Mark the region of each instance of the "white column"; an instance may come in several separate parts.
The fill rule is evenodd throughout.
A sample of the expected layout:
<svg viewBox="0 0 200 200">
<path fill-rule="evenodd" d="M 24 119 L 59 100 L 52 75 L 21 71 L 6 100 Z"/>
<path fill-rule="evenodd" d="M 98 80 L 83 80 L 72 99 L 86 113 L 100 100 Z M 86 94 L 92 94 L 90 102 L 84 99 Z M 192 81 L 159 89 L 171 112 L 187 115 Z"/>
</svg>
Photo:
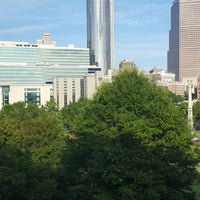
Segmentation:
<svg viewBox="0 0 200 200">
<path fill-rule="evenodd" d="M 192 80 L 188 80 L 188 121 L 192 131 L 193 128 L 193 118 L 192 103 Z"/>
</svg>

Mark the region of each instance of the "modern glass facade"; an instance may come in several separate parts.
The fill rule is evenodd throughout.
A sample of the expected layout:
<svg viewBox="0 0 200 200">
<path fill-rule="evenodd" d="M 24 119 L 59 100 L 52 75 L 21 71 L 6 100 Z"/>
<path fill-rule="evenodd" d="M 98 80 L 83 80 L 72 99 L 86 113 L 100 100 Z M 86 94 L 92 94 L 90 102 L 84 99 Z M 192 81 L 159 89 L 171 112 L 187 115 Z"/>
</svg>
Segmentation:
<svg viewBox="0 0 200 200">
<path fill-rule="evenodd" d="M 85 88 L 80 88 L 80 81 L 86 76 L 91 74 L 94 75 L 97 71 L 101 71 L 101 67 L 91 66 L 90 63 L 90 57 L 89 48 L 75 48 L 71 45 L 66 47 L 56 47 L 54 42 L 50 42 L 50 34 L 44 34 L 42 39 L 37 41 L 36 44 L 32 44 L 25 42 L 14 42 L 0 41 L 0 109 L 6 104 L 12 103 L 20 101 L 24 101 L 26 104 L 32 102 L 40 106 L 43 105 L 52 98 L 54 98 L 60 108 L 72 102 L 76 101 L 85 94 L 84 92 Z M 64 83 L 60 84 L 58 80 L 64 80 Z M 91 83 L 95 85 L 95 80 Z"/>
<path fill-rule="evenodd" d="M 104 74 L 108 74 L 108 70 L 112 70 L 113 72 L 114 66 L 114 27 L 113 29 L 114 23 L 113 17 L 114 9 L 113 0 L 87 0 L 87 46 L 90 50 L 90 64 L 99 66 L 104 72 Z"/>
<path fill-rule="evenodd" d="M 75 76 L 81 77 L 87 73 L 90 66 L 89 48 L 60 47 L 56 47 L 49 45 L 33 45 L 26 43 L 10 43 L 9 45 L 4 42 L 0 42 L 0 83 L 21 84 L 39 84 L 52 83 L 54 77 L 68 77 Z"/>
<path fill-rule="evenodd" d="M 171 29 L 169 33 L 169 40 L 168 63 L 168 71 L 176 74 L 176 80 L 182 80 L 182 78 L 190 77 L 194 77 L 200 74 L 200 16 L 200 0 L 175 0 L 171 8 Z"/>
</svg>

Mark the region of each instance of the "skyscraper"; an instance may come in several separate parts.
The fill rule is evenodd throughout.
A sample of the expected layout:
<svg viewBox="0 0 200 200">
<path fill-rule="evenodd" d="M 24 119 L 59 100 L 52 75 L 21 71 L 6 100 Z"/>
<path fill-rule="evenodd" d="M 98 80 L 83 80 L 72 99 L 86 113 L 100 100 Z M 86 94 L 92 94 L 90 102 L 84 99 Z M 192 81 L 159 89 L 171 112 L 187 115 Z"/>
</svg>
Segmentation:
<svg viewBox="0 0 200 200">
<path fill-rule="evenodd" d="M 192 77 L 197 76 L 200 72 L 200 0 L 175 0 L 171 8 L 171 29 L 169 33 L 169 40 L 168 63 L 168 71 L 176 74 L 176 80 L 180 80 L 185 77 Z"/>
<path fill-rule="evenodd" d="M 90 64 L 99 66 L 104 72 L 104 74 L 108 74 L 108 70 L 113 70 L 114 66 L 114 27 L 113 29 L 114 24 L 113 20 L 114 10 L 113 0 L 87 0 L 87 46 L 90 50 Z"/>
</svg>

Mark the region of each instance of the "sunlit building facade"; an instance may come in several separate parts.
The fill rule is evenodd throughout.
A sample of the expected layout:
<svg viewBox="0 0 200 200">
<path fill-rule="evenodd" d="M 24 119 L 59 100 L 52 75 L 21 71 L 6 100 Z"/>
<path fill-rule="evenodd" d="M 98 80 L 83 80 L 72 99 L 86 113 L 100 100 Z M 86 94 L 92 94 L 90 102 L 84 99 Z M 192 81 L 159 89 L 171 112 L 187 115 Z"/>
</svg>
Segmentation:
<svg viewBox="0 0 200 200">
<path fill-rule="evenodd" d="M 114 66 L 114 16 L 113 18 L 114 12 L 114 5 L 113 0 L 87 0 L 87 46 L 90 50 L 90 64 L 99 66 L 104 72 L 104 74 L 108 74 L 108 70 L 112 70 L 113 72 Z"/>
<path fill-rule="evenodd" d="M 194 77 L 200 74 L 200 16 L 200 0 L 175 0 L 171 8 L 171 29 L 169 33 L 169 40 L 168 63 L 168 71 L 176 74 L 176 80 L 180 81 L 185 77 Z"/>
<path fill-rule="evenodd" d="M 136 68 L 136 66 L 135 62 L 129 59 L 125 59 L 121 61 L 119 65 L 119 68 L 125 68 L 123 67 L 128 68 Z"/>
<path fill-rule="evenodd" d="M 82 97 L 92 98 L 96 91 L 98 87 L 102 82 L 109 81 L 111 80 L 111 74 L 112 73 L 108 72 L 108 75 L 104 75 L 103 71 L 97 70 L 95 71 L 97 72 L 89 73 L 86 74 L 82 77 L 77 77 L 69 78 L 71 77 L 61 78 L 55 78 L 53 82 L 54 94 L 57 104 L 60 108 L 78 100 L 81 96 Z"/>
<path fill-rule="evenodd" d="M 90 56 L 88 48 L 76 48 L 72 45 L 64 47 L 57 47 L 56 42 L 50 41 L 50 34 L 44 33 L 42 39 L 38 40 L 33 44 L 26 42 L 18 42 L 0 41 L 0 109 L 6 104 L 11 104 L 19 101 L 23 101 L 26 103 L 32 102 L 39 106 L 43 105 L 53 97 L 57 102 L 62 101 L 56 98 L 63 98 L 57 94 L 57 85 L 53 82 L 59 78 L 63 78 L 70 84 L 76 83 L 72 89 L 74 91 L 67 90 L 68 99 L 67 103 L 78 100 L 84 93 L 80 91 L 82 79 L 89 74 L 94 74 L 98 71 L 102 71 L 99 67 L 90 65 Z M 73 91 L 76 95 L 75 97 L 70 96 Z M 81 81 L 78 84 L 77 80 Z M 82 91 L 86 89 L 83 87 Z M 86 86 L 82 84 L 82 86 Z"/>
</svg>

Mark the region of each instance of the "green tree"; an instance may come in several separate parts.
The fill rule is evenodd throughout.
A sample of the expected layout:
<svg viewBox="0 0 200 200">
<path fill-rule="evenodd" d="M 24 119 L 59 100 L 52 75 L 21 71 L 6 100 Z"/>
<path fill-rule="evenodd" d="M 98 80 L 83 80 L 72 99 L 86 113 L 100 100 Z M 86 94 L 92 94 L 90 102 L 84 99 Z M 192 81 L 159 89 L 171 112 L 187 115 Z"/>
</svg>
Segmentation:
<svg viewBox="0 0 200 200">
<path fill-rule="evenodd" d="M 69 105 L 62 108 L 61 112 L 62 120 L 64 125 L 67 129 L 69 131 L 73 130 L 76 127 L 73 127 L 75 123 L 73 122 L 78 121 L 79 121 L 78 116 L 79 118 L 79 112 L 80 114 L 83 110 L 84 112 L 84 107 L 86 106 L 89 101 L 89 100 L 85 98 L 81 98 L 77 101 L 79 102 L 73 102 L 69 104 Z"/>
<path fill-rule="evenodd" d="M 28 176 L 32 173 L 30 168 L 31 168 L 32 163 L 30 157 L 27 153 L 21 151 L 11 146 L 3 144 L 1 144 L 0 149 L 0 199 L 7 200 L 22 200 L 26 199 L 26 196 L 28 193 L 26 189 L 26 185 L 30 185 L 30 179 L 29 181 Z"/>
<path fill-rule="evenodd" d="M 45 109 L 46 110 L 48 111 L 46 112 L 50 112 L 56 114 L 58 113 L 59 109 L 55 101 L 55 99 L 51 98 L 49 102 L 46 102 Z"/>
<path fill-rule="evenodd" d="M 24 180 L 24 194 L 29 194 L 23 199 L 37 200 L 54 199 L 56 200 L 61 192 L 57 187 L 57 174 L 62 167 L 61 158 L 66 146 L 65 137 L 66 139 L 66 131 L 65 131 L 61 120 L 54 111 L 48 109 L 40 108 L 33 104 L 26 106 L 21 102 L 11 105 L 6 105 L 0 112 L 0 143 L 3 147 L 6 145 L 13 148 L 22 153 L 28 152 L 31 161 L 27 171 L 22 169 L 22 175 L 29 178 Z M 20 166 L 20 161 L 16 160 L 16 162 L 13 161 L 13 169 L 17 170 Z M 15 174 L 10 173 L 11 180 L 17 184 L 19 180 L 17 180 Z M 13 158 L 16 155 L 11 150 L 7 157 Z M 9 187 L 9 181 L 5 182 L 5 188 Z M 7 199 L 12 199 L 9 196 L 12 191 L 7 194 Z M 5 164 L 4 168 L 9 167 Z"/>
<path fill-rule="evenodd" d="M 173 100 L 174 103 L 183 103 L 184 99 L 181 95 L 177 95 L 173 93 L 170 91 L 169 90 L 169 95 Z"/>
<path fill-rule="evenodd" d="M 199 120 L 200 122 L 200 101 L 197 101 L 197 102 L 193 104 L 193 110 L 194 120 L 198 122 Z"/>
<path fill-rule="evenodd" d="M 168 91 L 152 82 L 142 73 L 135 70 L 127 69 L 121 71 L 119 74 L 113 77 L 112 83 L 104 83 L 92 100 L 80 105 L 79 112 L 77 108 L 80 102 L 66 111 L 65 115 L 70 114 L 70 109 L 75 110 L 76 118 L 73 118 L 71 127 L 74 137 L 68 139 L 68 150 L 65 157 L 66 175 L 64 180 L 62 180 L 62 186 L 66 188 L 68 195 L 67 199 L 72 199 L 125 200 L 133 199 L 142 200 L 166 200 L 175 200 L 194 199 L 191 187 L 193 181 L 195 177 L 195 165 L 198 161 L 198 157 L 193 150 L 191 140 L 191 135 L 185 114 L 174 102 L 170 96 Z"/>
</svg>

